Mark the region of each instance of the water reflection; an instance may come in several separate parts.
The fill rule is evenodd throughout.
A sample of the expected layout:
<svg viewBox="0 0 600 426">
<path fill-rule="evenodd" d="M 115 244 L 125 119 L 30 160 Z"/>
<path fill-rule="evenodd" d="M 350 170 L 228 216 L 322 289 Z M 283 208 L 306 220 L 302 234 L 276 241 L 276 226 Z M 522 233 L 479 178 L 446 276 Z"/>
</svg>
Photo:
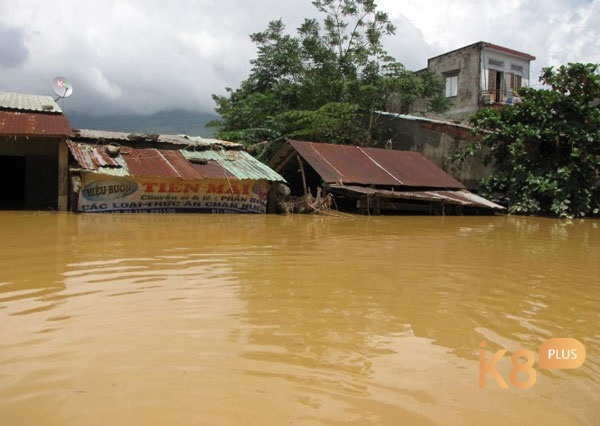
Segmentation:
<svg viewBox="0 0 600 426">
<path fill-rule="evenodd" d="M 535 413 L 541 424 L 592 424 L 597 414 L 600 377 L 598 325 L 600 229 L 595 222 L 503 217 L 463 218 L 404 217 L 339 219 L 305 216 L 96 215 L 0 213 L 0 229 L 2 233 L 0 293 L 0 417 L 15 424 L 101 424 L 208 424 L 341 424 L 449 424 L 522 422 L 524 413 Z M 534 351 L 549 337 L 575 337 L 586 345 L 589 359 L 578 371 L 538 371 L 538 383 L 527 393 L 478 389 L 478 344 L 486 338 L 489 350 L 527 348 Z M 508 361 L 498 367 L 506 377 L 511 367 Z"/>
</svg>

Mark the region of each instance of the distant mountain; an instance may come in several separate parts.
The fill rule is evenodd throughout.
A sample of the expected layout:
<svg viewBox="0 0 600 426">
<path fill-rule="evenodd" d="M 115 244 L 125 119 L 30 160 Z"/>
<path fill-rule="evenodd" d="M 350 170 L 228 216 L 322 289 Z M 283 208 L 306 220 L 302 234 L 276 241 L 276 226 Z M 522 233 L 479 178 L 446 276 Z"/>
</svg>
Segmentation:
<svg viewBox="0 0 600 426">
<path fill-rule="evenodd" d="M 213 137 L 213 130 L 205 127 L 209 121 L 219 118 L 214 114 L 193 112 L 184 110 L 170 110 L 168 111 L 161 111 L 149 116 L 125 114 L 102 116 L 97 117 L 70 113 L 66 115 L 73 128 L 138 133 L 163 134 L 184 134 L 192 136 Z"/>
</svg>

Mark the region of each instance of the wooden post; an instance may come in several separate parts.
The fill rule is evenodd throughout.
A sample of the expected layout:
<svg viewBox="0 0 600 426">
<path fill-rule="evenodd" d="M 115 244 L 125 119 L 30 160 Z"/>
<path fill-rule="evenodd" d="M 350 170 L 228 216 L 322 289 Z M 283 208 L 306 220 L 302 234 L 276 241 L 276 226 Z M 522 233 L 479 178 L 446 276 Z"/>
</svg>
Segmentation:
<svg viewBox="0 0 600 426">
<path fill-rule="evenodd" d="M 303 163 L 300 156 L 298 155 L 297 154 L 297 159 L 299 164 L 302 177 L 302 180 L 304 193 L 305 197 L 308 193 L 308 191 L 305 173 L 303 165 Z"/>
<path fill-rule="evenodd" d="M 58 167 L 57 210 L 62 211 L 66 211 L 68 208 L 68 195 L 69 191 L 68 174 L 69 176 L 68 167 L 68 159 L 69 151 L 65 140 L 61 139 L 58 143 Z"/>
</svg>

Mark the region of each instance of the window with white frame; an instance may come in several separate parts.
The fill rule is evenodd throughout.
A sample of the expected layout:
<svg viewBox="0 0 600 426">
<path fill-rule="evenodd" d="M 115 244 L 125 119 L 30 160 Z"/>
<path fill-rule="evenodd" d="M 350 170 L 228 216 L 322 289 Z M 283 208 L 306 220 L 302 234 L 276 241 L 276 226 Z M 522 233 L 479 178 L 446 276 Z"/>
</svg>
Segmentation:
<svg viewBox="0 0 600 426">
<path fill-rule="evenodd" d="M 453 74 L 451 75 L 446 75 L 445 78 L 446 89 L 445 93 L 446 97 L 456 97 L 458 94 L 458 74 Z"/>
</svg>

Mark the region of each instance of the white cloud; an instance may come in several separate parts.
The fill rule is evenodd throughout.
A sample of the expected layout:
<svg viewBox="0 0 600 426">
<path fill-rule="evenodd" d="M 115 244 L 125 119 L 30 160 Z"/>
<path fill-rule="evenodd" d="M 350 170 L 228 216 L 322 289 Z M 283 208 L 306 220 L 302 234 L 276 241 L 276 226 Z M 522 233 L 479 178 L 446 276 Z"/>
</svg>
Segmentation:
<svg viewBox="0 0 600 426">
<path fill-rule="evenodd" d="M 51 2 L 40 0 L 23 0 L 15 2 L 0 2 L 0 28 L 8 28 L 16 43 L 0 40 L 2 75 L 0 90 L 50 94 L 52 77 L 63 74 L 73 82 L 74 93 L 67 103 L 69 109 L 86 113 L 131 112 L 151 113 L 162 109 L 177 108 L 210 111 L 214 108 L 211 93 L 223 93 L 226 86 L 236 87 L 249 71 L 249 61 L 255 56 L 255 46 L 249 41 L 249 34 L 265 29 L 269 21 L 281 18 L 292 33 L 305 17 L 315 17 L 316 11 L 309 0 L 219 0 L 178 0 L 167 4 L 157 0 L 63 0 Z M 598 62 L 600 55 L 600 0 L 502 0 L 379 0 L 380 9 L 388 12 L 398 29 L 396 37 L 385 40 L 387 50 L 410 69 L 424 68 L 429 57 L 482 40 L 524 51 L 537 57 L 533 69 L 538 72 L 543 66 L 558 65 L 571 61 Z"/>
<path fill-rule="evenodd" d="M 88 76 L 93 88 L 100 94 L 109 100 L 114 101 L 120 99 L 123 92 L 120 86 L 109 81 L 107 77 L 103 73 L 100 69 L 96 67 L 92 67 L 89 71 Z"/>
<path fill-rule="evenodd" d="M 427 45 L 436 49 L 435 55 L 480 41 L 486 41 L 529 53 L 537 57 L 533 69 L 539 72 L 543 66 L 560 65 L 569 62 L 598 62 L 600 58 L 600 0 L 504 0 L 500 2 L 493 0 L 407 0 L 403 1 L 383 0 L 378 3 L 394 18 L 404 16 L 421 31 Z M 531 79 L 536 80 L 538 75 L 533 75 Z M 427 58 L 423 58 L 423 67 Z"/>
</svg>

